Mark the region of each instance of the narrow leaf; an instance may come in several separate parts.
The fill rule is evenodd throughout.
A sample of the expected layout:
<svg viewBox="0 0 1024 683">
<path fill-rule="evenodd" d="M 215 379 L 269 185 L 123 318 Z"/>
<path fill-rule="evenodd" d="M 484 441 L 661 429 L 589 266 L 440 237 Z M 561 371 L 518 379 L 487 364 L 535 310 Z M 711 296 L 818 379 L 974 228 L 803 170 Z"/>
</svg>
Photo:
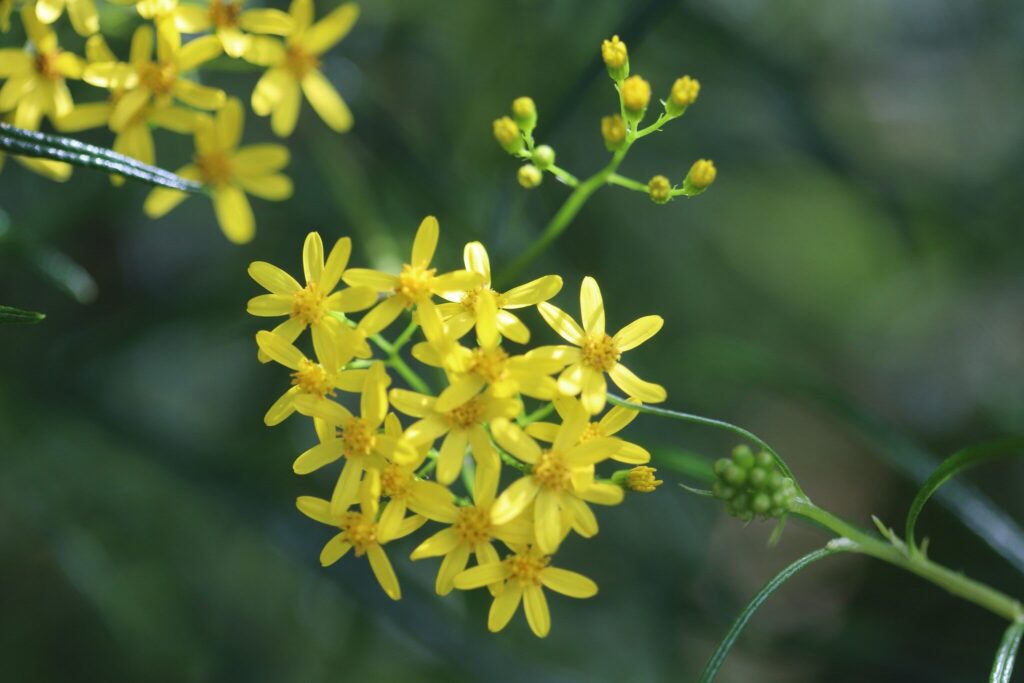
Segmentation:
<svg viewBox="0 0 1024 683">
<path fill-rule="evenodd" d="M 50 159 L 133 179 L 149 185 L 165 187 L 186 192 L 199 193 L 204 191 L 202 184 L 181 177 L 163 169 L 140 162 L 130 157 L 99 147 L 61 136 L 51 135 L 19 128 L 0 122 L 0 150 L 19 156 Z"/>
<path fill-rule="evenodd" d="M 7 306 L 0 305 L 0 323 L 4 324 L 17 323 L 23 324 L 28 323 L 37 323 L 45 318 L 45 314 L 36 312 L 29 311 Z"/>
<path fill-rule="evenodd" d="M 827 546 L 807 554 L 784 569 L 769 582 L 748 604 L 736 619 L 716 650 L 711 657 L 700 678 L 700 683 L 711 683 L 715 678 L 731 648 L 750 619 L 759 607 L 777 590 L 789 579 L 805 567 L 819 560 L 836 553 L 851 550 L 850 545 L 838 543 L 832 543 Z"/>
<path fill-rule="evenodd" d="M 990 677 L 990 683 L 1010 683 L 1016 658 L 1024 632 L 1024 623 L 1013 623 L 1007 629 L 996 655 Z"/>
<path fill-rule="evenodd" d="M 924 506 L 934 493 L 946 482 L 957 474 L 994 459 L 1024 455 L 1024 438 L 1010 438 L 966 448 L 956 453 L 941 463 L 937 469 L 926 480 L 912 502 L 907 517 L 905 535 L 912 548 L 915 544 L 914 532 L 917 519 Z"/>
</svg>

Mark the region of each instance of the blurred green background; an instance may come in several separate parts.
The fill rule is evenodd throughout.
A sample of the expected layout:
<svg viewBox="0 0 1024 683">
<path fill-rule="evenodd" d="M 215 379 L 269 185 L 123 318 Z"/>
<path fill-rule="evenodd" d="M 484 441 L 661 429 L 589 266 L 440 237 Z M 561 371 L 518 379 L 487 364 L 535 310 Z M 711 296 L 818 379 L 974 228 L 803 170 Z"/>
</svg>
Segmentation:
<svg viewBox="0 0 1024 683">
<path fill-rule="evenodd" d="M 394 604 L 379 591 L 365 562 L 349 559 L 322 571 L 316 557 L 329 532 L 294 511 L 295 495 L 327 493 L 329 480 L 294 477 L 289 463 L 313 438 L 302 420 L 267 430 L 261 415 L 288 382 L 283 370 L 256 363 L 253 335 L 263 322 L 245 316 L 245 300 L 261 291 L 244 273 L 250 260 L 269 260 L 296 273 L 305 232 L 354 237 L 358 263 L 389 268 L 405 256 L 419 219 L 431 212 L 442 222 L 441 264 L 458 266 L 464 241 L 482 239 L 495 263 L 508 262 L 537 234 L 568 193 L 549 178 L 531 193 L 515 185 L 516 164 L 493 143 L 489 125 L 517 95 L 533 95 L 540 110 L 539 140 L 555 146 L 561 165 L 580 176 L 604 165 L 598 118 L 615 110 L 615 93 L 598 60 L 599 40 L 617 32 L 630 44 L 632 65 L 662 96 L 684 72 L 701 78 L 702 96 L 681 121 L 633 149 L 621 172 L 642 180 L 661 172 L 678 182 L 696 157 L 714 158 L 719 181 L 698 199 L 657 207 L 640 194 L 612 188 L 601 191 L 529 277 L 558 271 L 567 281 L 557 303 L 574 312 L 580 278 L 593 273 L 603 285 L 612 328 L 654 311 L 666 317 L 665 331 L 631 357 L 638 373 L 669 388 L 669 407 L 729 419 L 757 432 L 783 453 L 814 500 L 866 526 L 872 513 L 898 528 L 916 486 L 937 459 L 974 442 L 1024 430 L 1023 197 L 1024 6 L 1011 2 L 770 1 L 593 3 L 582 0 L 438 3 L 386 0 L 367 4 L 355 31 L 325 59 L 324 70 L 353 107 L 357 125 L 348 136 L 333 135 L 305 105 L 291 147 L 296 196 L 285 204 L 256 201 L 256 241 L 239 248 L 223 239 L 205 198 L 194 198 L 155 223 L 142 217 L 143 186 L 115 189 L 99 174 L 79 170 L 67 185 L 54 185 L 10 162 L 0 176 L 0 302 L 48 313 L 43 324 L 0 329 L 0 667 L 10 681 L 638 681 L 693 680 L 743 604 L 778 570 L 827 538 L 815 529 L 791 523 L 777 548 L 766 548 L 769 524 L 742 525 L 675 484 L 696 481 L 664 468 L 665 487 L 600 512 L 601 534 L 565 544 L 558 563 L 594 577 L 602 591 L 594 600 L 551 599 L 554 629 L 543 642 L 530 634 L 521 613 L 500 636 L 487 633 L 485 595 L 432 595 L 436 561 L 408 562 L 413 538 L 389 546 L 406 598 Z M 721 673 L 720 681 L 977 681 L 986 675 L 1004 626 L 998 619 L 894 568 L 843 555 L 816 565 L 787 585 L 757 614 Z M 1022 593 L 1022 467 L 1003 464 L 979 471 L 926 512 L 919 529 L 932 537 L 931 556 L 1014 594 Z M 666 459 L 696 453 L 710 461 L 735 445 L 730 437 L 642 415 L 626 434 Z M 258 74 L 221 61 L 204 78 L 247 101 Z M 103 29 L 121 56 L 136 20 L 130 11 L 104 6 Z M 158 163 L 173 170 L 191 155 L 190 139 L 158 132 Z M 246 142 L 271 140 L 268 122 L 249 114 Z M 997 539 L 1002 556 L 970 531 L 972 526 Z M 84 86 L 74 91 L 83 101 L 103 95 Z M 62 23 L 68 47 L 81 44 Z M 82 136 L 109 145 L 109 133 Z"/>
</svg>

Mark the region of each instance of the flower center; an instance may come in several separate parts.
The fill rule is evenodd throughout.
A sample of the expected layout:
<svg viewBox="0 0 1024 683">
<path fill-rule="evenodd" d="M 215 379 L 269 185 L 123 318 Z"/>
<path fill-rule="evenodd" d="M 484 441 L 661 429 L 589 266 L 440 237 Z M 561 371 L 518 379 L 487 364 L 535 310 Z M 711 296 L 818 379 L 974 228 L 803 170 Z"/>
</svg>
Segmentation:
<svg viewBox="0 0 1024 683">
<path fill-rule="evenodd" d="M 357 512 L 347 512 L 342 516 L 339 526 L 344 533 L 344 540 L 352 545 L 357 556 L 362 556 L 368 548 L 377 543 L 377 525 L 361 513 Z"/>
<path fill-rule="evenodd" d="M 584 365 L 600 372 L 606 372 L 614 368 L 621 355 L 610 335 L 603 334 L 585 337 L 582 347 L 582 361 Z"/>
<path fill-rule="evenodd" d="M 56 66 L 56 60 L 58 53 L 40 53 L 36 55 L 34 65 L 38 74 L 44 78 L 52 81 L 56 81 L 60 79 L 61 75 Z"/>
<path fill-rule="evenodd" d="M 233 173 L 230 160 L 227 154 L 220 152 L 212 152 L 202 155 L 197 155 L 195 162 L 204 184 L 213 185 L 223 185 L 233 177 Z"/>
<path fill-rule="evenodd" d="M 286 67 L 292 72 L 297 79 L 303 79 L 309 72 L 318 68 L 320 62 L 318 57 L 305 51 L 303 48 L 297 45 L 289 45 L 287 52 L 285 62 Z"/>
<path fill-rule="evenodd" d="M 375 442 L 375 435 L 369 424 L 361 418 L 353 418 L 342 428 L 341 437 L 344 443 L 344 455 L 348 458 L 365 456 L 370 454 Z"/>
<path fill-rule="evenodd" d="M 381 489 L 383 494 L 393 499 L 406 497 L 409 493 L 413 479 L 411 472 L 407 469 L 393 464 L 389 464 L 381 471 Z"/>
<path fill-rule="evenodd" d="M 292 384 L 299 387 L 303 393 L 317 395 L 322 397 L 328 394 L 333 394 L 332 387 L 328 380 L 327 372 L 318 364 L 314 363 L 308 359 L 303 359 L 298 370 L 292 374 Z"/>
<path fill-rule="evenodd" d="M 176 66 L 172 63 L 147 63 L 139 67 L 139 78 L 142 85 L 156 95 L 169 94 L 176 80 L 177 74 Z"/>
<path fill-rule="evenodd" d="M 474 545 L 490 541 L 492 525 L 489 509 L 471 506 L 458 509 L 457 517 L 451 528 L 457 532 L 464 543 Z"/>
<path fill-rule="evenodd" d="M 604 437 L 605 435 L 600 423 L 595 422 L 587 425 L 579 438 L 579 442 L 582 443 L 598 438 Z"/>
<path fill-rule="evenodd" d="M 564 458 L 560 453 L 551 451 L 544 451 L 533 468 L 532 475 L 538 484 L 543 487 L 555 491 L 565 491 L 571 488 L 571 472 Z"/>
<path fill-rule="evenodd" d="M 489 384 L 495 384 L 505 373 L 508 359 L 508 354 L 498 346 L 493 349 L 486 349 L 478 348 L 473 351 L 473 355 L 469 365 L 469 371 L 477 374 Z"/>
<path fill-rule="evenodd" d="M 242 10 L 242 3 L 228 2 L 222 2 L 222 0 L 212 0 L 209 9 L 209 16 L 212 23 L 219 28 L 230 28 L 236 26 Z"/>
<path fill-rule="evenodd" d="M 481 422 L 483 411 L 483 404 L 479 397 L 475 397 L 443 415 L 452 428 L 465 430 Z"/>
<path fill-rule="evenodd" d="M 517 579 L 521 585 L 540 585 L 540 574 L 548 566 L 548 559 L 544 557 L 531 554 L 516 554 L 506 559 L 505 561 L 510 571 L 510 578 Z"/>
<path fill-rule="evenodd" d="M 413 303 L 430 296 L 431 292 L 431 282 L 437 269 L 405 264 L 399 276 L 399 285 L 394 289 L 396 293 L 406 298 L 408 302 Z"/>
<path fill-rule="evenodd" d="M 293 297 L 291 316 L 302 320 L 306 325 L 318 324 L 328 312 L 326 304 L 326 294 L 322 292 L 316 282 L 308 282 L 305 288 L 294 292 Z"/>
</svg>

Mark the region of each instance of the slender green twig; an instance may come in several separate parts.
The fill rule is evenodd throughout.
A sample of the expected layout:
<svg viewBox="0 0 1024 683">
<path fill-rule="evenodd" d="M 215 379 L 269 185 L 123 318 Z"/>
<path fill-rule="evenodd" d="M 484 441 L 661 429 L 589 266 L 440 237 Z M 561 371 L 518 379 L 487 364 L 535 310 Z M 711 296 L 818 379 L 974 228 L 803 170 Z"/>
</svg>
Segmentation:
<svg viewBox="0 0 1024 683">
<path fill-rule="evenodd" d="M 389 342 L 378 333 L 369 338 L 387 355 L 386 365 L 392 368 L 416 391 L 428 395 L 432 393 L 430 387 L 405 361 L 396 350 L 396 346 Z"/>
<path fill-rule="evenodd" d="M 615 185 L 628 189 L 641 192 L 645 194 L 649 192 L 648 184 L 630 179 L 615 173 L 613 173 L 608 176 L 607 181 L 608 184 Z"/>
</svg>

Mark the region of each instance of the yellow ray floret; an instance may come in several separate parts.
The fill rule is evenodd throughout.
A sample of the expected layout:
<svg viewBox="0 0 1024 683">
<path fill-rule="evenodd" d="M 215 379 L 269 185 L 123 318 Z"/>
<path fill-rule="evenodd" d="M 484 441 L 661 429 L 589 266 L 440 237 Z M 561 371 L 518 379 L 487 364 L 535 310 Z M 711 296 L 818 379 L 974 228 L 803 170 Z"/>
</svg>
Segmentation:
<svg viewBox="0 0 1024 683">
<path fill-rule="evenodd" d="M 596 438 L 607 437 L 615 435 L 631 423 L 640 412 L 621 406 L 615 406 L 598 421 L 589 423 L 580 437 L 580 443 Z M 610 459 L 629 464 L 641 465 L 650 461 L 651 457 L 648 451 L 637 444 L 620 439 L 620 448 L 610 455 Z M 556 439 L 560 425 L 552 423 L 537 421 L 526 426 L 526 433 L 538 440 L 551 443 Z M 559 402 L 555 404 L 557 411 L 563 404 Z"/>
<path fill-rule="evenodd" d="M 285 36 L 294 30 L 294 21 L 290 15 L 280 10 L 266 8 L 245 10 L 243 0 L 210 0 L 204 5 L 178 5 L 171 14 L 176 28 L 184 33 L 204 33 L 213 29 L 227 55 L 233 58 L 243 57 L 251 45 L 252 38 L 249 34 L 264 34 Z"/>
<path fill-rule="evenodd" d="M 559 377 L 559 390 L 566 395 L 580 395 L 584 406 L 590 414 L 598 414 L 605 405 L 607 388 L 604 373 L 628 395 L 644 402 L 655 403 L 666 400 L 666 392 L 662 386 L 642 380 L 620 362 L 622 353 L 637 347 L 655 335 L 663 326 L 663 319 L 656 315 L 645 316 L 634 321 L 612 336 L 605 332 L 605 311 L 599 286 L 592 277 L 585 277 L 582 284 L 580 297 L 583 327 L 562 310 L 546 302 L 539 305 L 540 314 L 558 334 L 577 348 L 564 347 L 569 365 Z"/>
<path fill-rule="evenodd" d="M 37 0 L 35 4 L 35 16 L 41 22 L 48 25 L 54 23 L 66 10 L 73 27 L 78 34 L 84 36 L 89 36 L 99 31 L 99 17 L 93 0 Z"/>
</svg>

